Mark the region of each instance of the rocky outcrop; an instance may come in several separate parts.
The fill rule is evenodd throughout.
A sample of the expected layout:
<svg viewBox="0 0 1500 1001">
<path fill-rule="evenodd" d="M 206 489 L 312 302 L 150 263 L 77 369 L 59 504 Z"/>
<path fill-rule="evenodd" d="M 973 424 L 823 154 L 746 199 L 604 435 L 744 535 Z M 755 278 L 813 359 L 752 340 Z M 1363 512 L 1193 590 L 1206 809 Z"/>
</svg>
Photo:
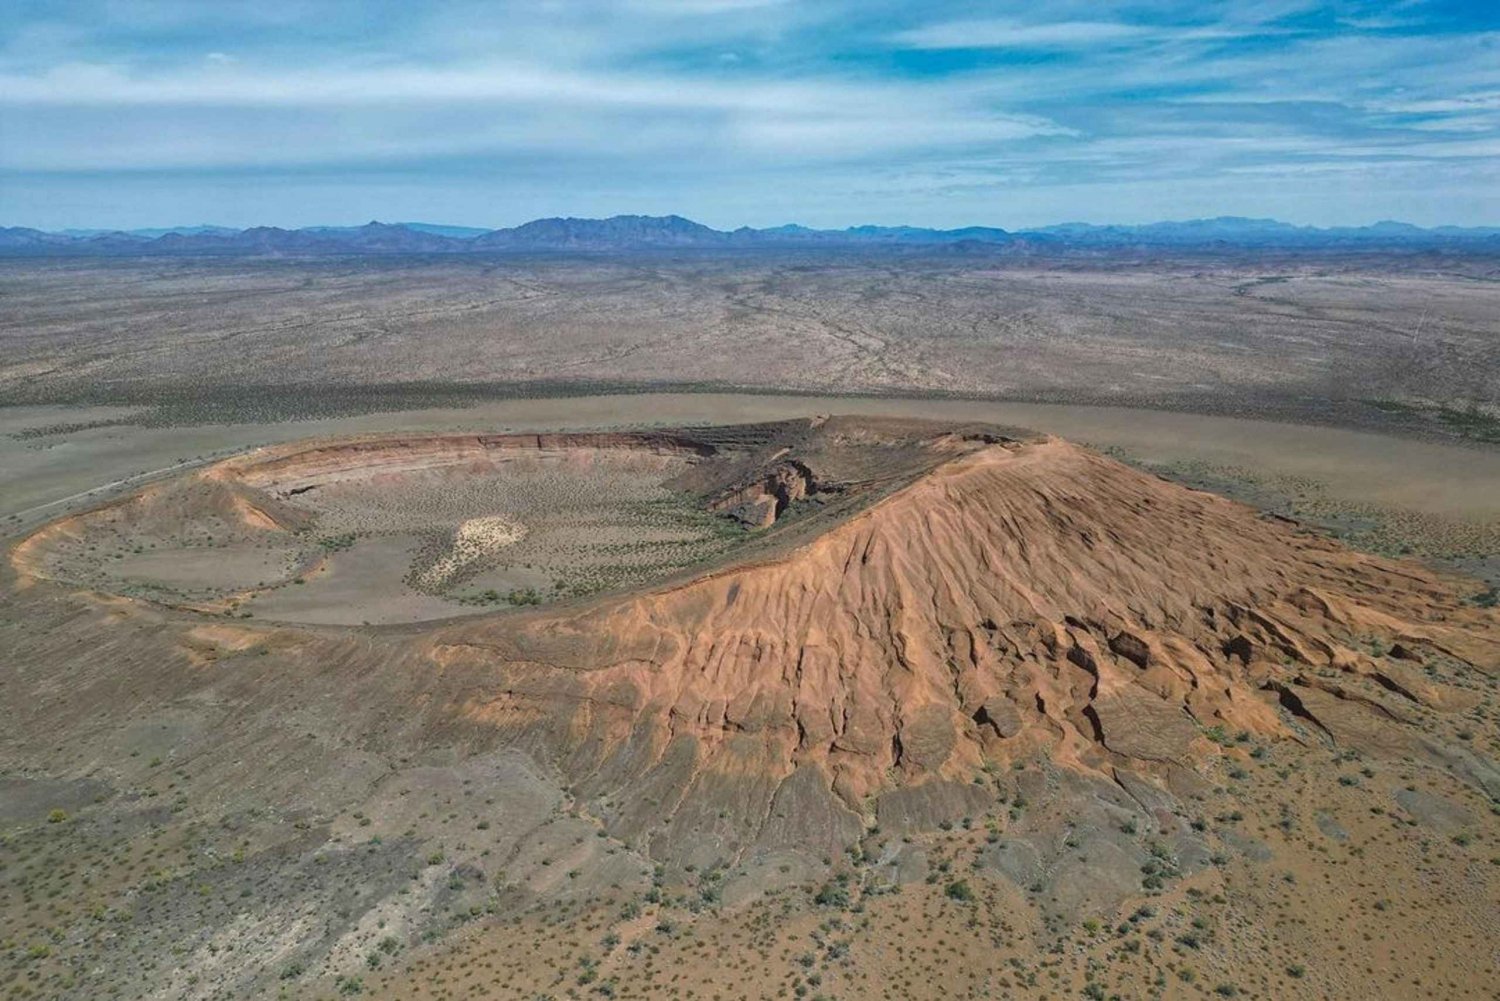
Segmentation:
<svg viewBox="0 0 1500 1001">
<path fill-rule="evenodd" d="M 768 528 L 793 504 L 814 494 L 817 490 L 811 470 L 801 462 L 788 460 L 778 462 L 761 477 L 751 483 L 733 488 L 710 501 L 709 509 L 729 516 L 751 528 Z"/>
</svg>

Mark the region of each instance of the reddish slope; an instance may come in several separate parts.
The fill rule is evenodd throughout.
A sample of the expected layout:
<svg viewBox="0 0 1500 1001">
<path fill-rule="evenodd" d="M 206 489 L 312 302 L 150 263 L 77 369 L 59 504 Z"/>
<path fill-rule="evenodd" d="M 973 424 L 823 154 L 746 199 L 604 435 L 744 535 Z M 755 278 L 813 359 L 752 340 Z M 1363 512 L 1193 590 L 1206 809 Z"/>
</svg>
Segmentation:
<svg viewBox="0 0 1500 1001">
<path fill-rule="evenodd" d="M 771 564 L 737 569 L 672 590 L 614 601 L 584 613 L 492 620 L 449 628 L 432 637 L 431 656 L 442 665 L 490 665 L 501 674 L 502 695 L 473 691 L 464 708 L 472 718 L 508 727 L 562 712 L 581 751 L 572 767 L 642 782 L 665 761 L 675 738 L 693 745 L 693 775 L 764 776 L 746 794 L 765 796 L 800 765 L 814 764 L 845 806 L 858 810 L 868 797 L 936 775 L 968 783 L 985 762 L 1042 750 L 1065 762 L 1150 768 L 1191 757 L 1201 729 L 1219 724 L 1260 732 L 1284 731 L 1277 698 L 1307 713 L 1294 681 L 1328 689 L 1321 667 L 1381 677 L 1389 688 L 1436 704 L 1445 694 L 1414 682 L 1402 690 L 1395 663 L 1371 656 L 1369 642 L 1398 643 L 1412 657 L 1453 657 L 1490 672 L 1500 663 L 1500 634 L 1494 613 L 1465 607 L 1448 585 L 1409 566 L 1363 556 L 1217 497 L 1168 484 L 1063 441 L 991 447 L 959 457 L 841 526 Z"/>
</svg>

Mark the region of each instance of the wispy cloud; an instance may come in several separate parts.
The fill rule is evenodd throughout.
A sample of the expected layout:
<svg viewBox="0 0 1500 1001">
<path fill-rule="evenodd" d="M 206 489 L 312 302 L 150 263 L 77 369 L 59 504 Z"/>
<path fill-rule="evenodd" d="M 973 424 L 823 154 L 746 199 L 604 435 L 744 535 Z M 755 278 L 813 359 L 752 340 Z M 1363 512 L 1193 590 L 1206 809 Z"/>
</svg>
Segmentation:
<svg viewBox="0 0 1500 1001">
<path fill-rule="evenodd" d="M 857 156 L 1067 134 L 1072 131 L 1040 115 L 1006 112 L 976 100 L 967 89 L 830 79 L 725 81 L 582 72 L 515 63 L 429 68 L 401 66 L 275 71 L 220 59 L 162 73 L 129 73 L 112 66 L 70 65 L 34 77 L 0 77 L 0 108 L 10 107 L 19 140 L 0 150 L 0 165 L 29 170 L 128 169 L 246 164 L 339 162 L 361 157 L 423 157 L 438 154 L 569 152 L 591 156 L 679 156 L 707 151 L 810 159 Z M 52 122 L 71 113 L 96 141 L 76 143 L 83 128 L 54 134 Z M 111 142 L 97 143 L 100 128 L 109 130 Z"/>
<path fill-rule="evenodd" d="M 1394 11 L 1376 0 L 1201 0 L 1062 0 L 1044 5 L 994 0 L 981 18 L 967 0 L 907 4 L 892 0 L 435 0 L 417 5 L 384 0 L 76 0 L 68 5 L 20 0 L 0 23 L 0 220 L 42 220 L 51 211 L 141 213 L 135 223 L 160 222 L 194 190 L 263 211 L 268 199 L 303 191 L 302 221 L 336 220 L 366 192 L 404 191 L 409 218 L 433 203 L 432 187 L 483 196 L 490 223 L 517 221 L 547 205 L 578 213 L 606 199 L 615 209 L 699 210 L 721 224 L 788 220 L 841 224 L 900 215 L 920 221 L 1012 223 L 1061 205 L 1071 217 L 1116 218 L 1125 191 L 1142 212 L 1177 191 L 1246 214 L 1322 213 L 1321 221 L 1348 221 L 1384 196 L 1472 218 L 1500 218 L 1494 159 L 1500 127 L 1500 24 L 1495 16 L 1412 0 Z M 1324 190 L 1321 200 L 1276 182 L 1278 175 Z M 126 205 L 116 195 L 124 177 L 136 193 Z"/>
<path fill-rule="evenodd" d="M 1140 37 L 1150 31 L 1144 26 L 1108 21 L 1063 21 L 1028 23 L 1007 19 L 953 21 L 929 25 L 896 33 L 893 37 L 898 44 L 921 49 L 1017 48 L 1065 48 L 1095 45 Z"/>
</svg>

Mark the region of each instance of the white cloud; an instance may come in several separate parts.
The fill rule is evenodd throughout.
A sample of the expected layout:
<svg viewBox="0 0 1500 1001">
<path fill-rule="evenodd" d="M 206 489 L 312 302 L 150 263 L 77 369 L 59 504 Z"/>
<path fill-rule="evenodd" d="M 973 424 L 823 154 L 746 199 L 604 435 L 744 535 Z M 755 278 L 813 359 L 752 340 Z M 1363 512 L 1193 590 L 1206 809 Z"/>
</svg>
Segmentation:
<svg viewBox="0 0 1500 1001">
<path fill-rule="evenodd" d="M 129 72 L 114 65 L 68 64 L 38 75 L 0 75 L 0 106 L 141 106 L 292 107 L 383 105 L 401 103 L 527 102 L 692 110 L 776 110 L 784 108 L 865 107 L 883 101 L 931 103 L 941 97 L 894 85 L 847 83 L 835 80 L 772 80 L 733 82 L 677 76 L 589 72 L 515 61 L 435 67 L 404 64 L 371 64 L 322 69 L 291 69 L 243 64 L 192 67 L 152 73 Z"/>
<path fill-rule="evenodd" d="M 1064 21 L 1045 23 L 1027 23 L 1006 19 L 955 21 L 935 24 L 898 33 L 893 38 L 898 44 L 917 49 L 1026 48 L 1059 48 L 1082 47 L 1140 37 L 1147 30 L 1139 26 L 1109 21 Z"/>
<path fill-rule="evenodd" d="M 790 0 L 627 0 L 627 6 L 648 13 L 658 15 L 708 15 L 729 13 L 783 5 Z"/>
<path fill-rule="evenodd" d="M 10 141 L 0 151 L 0 166 L 15 170 L 167 169 L 332 163 L 455 155 L 569 154 L 605 159 L 750 156 L 792 163 L 1016 141 L 1034 136 L 1070 134 L 1070 130 L 1042 116 L 1006 112 L 989 97 L 967 89 L 831 79 L 729 81 L 676 75 L 612 74 L 511 63 L 441 67 L 368 66 L 280 71 L 237 62 L 144 73 L 91 64 L 59 67 L 43 75 L 0 77 L 0 113 L 7 115 Z"/>
<path fill-rule="evenodd" d="M 746 118 L 737 122 L 733 133 L 739 145 L 762 152 L 796 156 L 823 155 L 857 155 L 913 149 L 936 150 L 954 146 L 989 144 L 1042 136 L 1069 136 L 1077 133 L 1044 119 L 1026 116 L 1002 116 L 972 117 L 959 115 L 897 118 L 885 113 L 862 116 L 830 117 L 811 115 L 783 115 Z"/>
<path fill-rule="evenodd" d="M 446 0 L 394 6 L 378 25 L 352 15 L 353 5 L 282 0 L 103 0 L 97 21 L 61 14 L 0 31 L 0 170 L 32 176 L 0 179 L 0 205 L 13 204 L 50 172 L 80 192 L 95 171 L 144 191 L 153 171 L 185 184 L 198 172 L 251 177 L 319 179 L 406 176 L 408 193 L 436 183 L 516 192 L 533 182 L 526 215 L 613 208 L 692 211 L 706 204 L 797 219 L 800 207 L 860 204 L 856 217 L 872 218 L 908 205 L 915 221 L 1011 221 L 988 213 L 1006 190 L 1011 210 L 1087 215 L 1060 193 L 1171 191 L 1191 181 L 1206 201 L 1217 183 L 1226 203 L 1253 178 L 1275 205 L 1277 175 L 1405 185 L 1415 171 L 1477 191 L 1500 129 L 1500 33 L 1423 33 L 1365 21 L 1328 31 L 1306 28 L 1309 0 L 1149 0 L 1131 3 L 934 0 L 923 6 L 856 0 Z M 923 76 L 891 71 L 896 52 L 964 50 L 962 58 L 922 60 Z M 887 211 L 863 208 L 879 196 L 901 200 Z"/>
<path fill-rule="evenodd" d="M 1374 110 L 1407 114 L 1435 114 L 1464 113 L 1491 110 L 1500 110 L 1500 91 L 1484 92 L 1432 98 L 1401 98 L 1370 101 L 1367 106 Z"/>
</svg>

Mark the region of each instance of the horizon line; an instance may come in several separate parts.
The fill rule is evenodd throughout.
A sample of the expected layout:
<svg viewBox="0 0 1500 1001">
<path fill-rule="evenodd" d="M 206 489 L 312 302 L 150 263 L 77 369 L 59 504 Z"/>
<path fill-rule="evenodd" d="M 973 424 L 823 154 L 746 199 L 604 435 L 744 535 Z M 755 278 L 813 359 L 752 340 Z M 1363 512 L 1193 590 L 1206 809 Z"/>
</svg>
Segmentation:
<svg viewBox="0 0 1500 1001">
<path fill-rule="evenodd" d="M 133 234 L 151 231 L 166 232 L 197 229 L 218 229 L 240 233 L 255 229 L 277 229 L 289 232 L 313 230 L 352 230 L 374 225 L 410 228 L 417 226 L 473 230 L 477 234 L 504 231 L 543 221 L 603 222 L 620 219 L 682 220 L 726 235 L 741 230 L 763 231 L 794 227 L 820 232 L 840 232 L 865 228 L 925 230 L 935 232 L 953 232 L 970 229 L 989 229 L 1012 233 L 1025 233 L 1075 226 L 1103 229 L 1137 229 L 1142 227 L 1215 222 L 1231 222 L 1268 224 L 1314 231 L 1360 230 L 1386 226 L 1398 226 L 1424 231 L 1451 229 L 1472 230 L 1500 229 L 1500 223 L 1441 223 L 1424 225 L 1390 217 L 1360 223 L 1329 225 L 1294 222 L 1272 216 L 1221 215 L 1155 219 L 1143 222 L 1098 222 L 1076 219 L 1011 228 L 1001 224 L 977 222 L 954 226 L 939 226 L 909 222 L 890 223 L 863 222 L 840 226 L 812 226 L 793 221 L 761 226 L 743 224 L 729 228 L 713 226 L 673 211 L 658 215 L 643 213 L 618 213 L 596 216 L 552 215 L 532 217 L 521 222 L 496 226 L 485 224 L 440 222 L 418 219 L 389 222 L 375 218 L 355 223 L 316 222 L 297 225 L 258 223 L 241 226 L 210 222 L 122 227 L 78 226 L 47 227 L 42 225 L 4 224 L 0 229 L 30 229 L 51 235 L 87 234 L 92 235 Z"/>
</svg>

